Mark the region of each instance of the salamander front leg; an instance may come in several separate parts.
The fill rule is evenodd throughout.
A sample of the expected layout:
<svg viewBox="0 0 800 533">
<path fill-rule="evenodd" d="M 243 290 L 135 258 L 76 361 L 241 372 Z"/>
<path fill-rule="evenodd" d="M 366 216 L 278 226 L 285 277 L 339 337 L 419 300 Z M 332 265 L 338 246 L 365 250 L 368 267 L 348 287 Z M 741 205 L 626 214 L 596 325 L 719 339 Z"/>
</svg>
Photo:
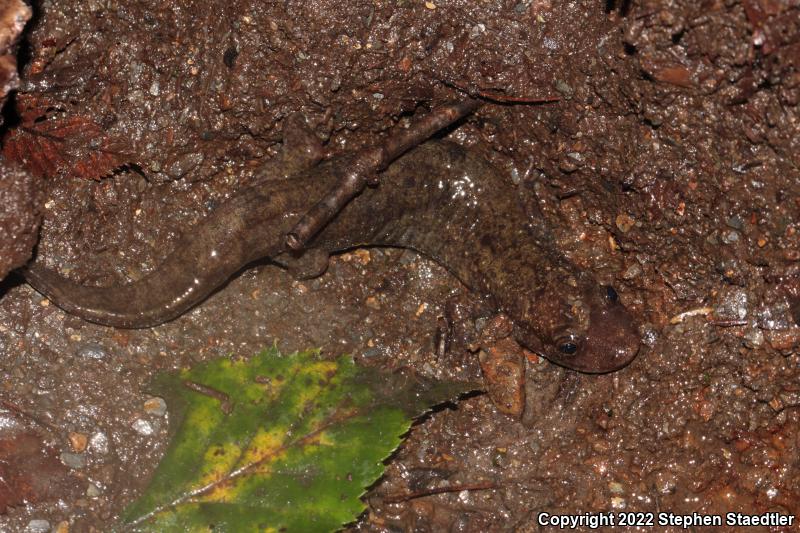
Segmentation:
<svg viewBox="0 0 800 533">
<path fill-rule="evenodd" d="M 290 178 L 316 166 L 323 156 L 323 148 L 322 143 L 313 130 L 309 127 L 303 114 L 295 111 L 284 119 L 282 132 L 283 138 L 282 146 L 277 156 L 262 167 L 258 173 L 258 179 L 283 179 Z"/>
</svg>

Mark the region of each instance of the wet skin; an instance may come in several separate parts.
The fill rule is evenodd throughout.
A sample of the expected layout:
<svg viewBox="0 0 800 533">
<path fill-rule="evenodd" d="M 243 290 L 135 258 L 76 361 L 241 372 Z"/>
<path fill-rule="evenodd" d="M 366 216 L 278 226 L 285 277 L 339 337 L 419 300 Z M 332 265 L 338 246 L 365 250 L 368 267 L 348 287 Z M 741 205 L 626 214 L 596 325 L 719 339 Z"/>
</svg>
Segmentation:
<svg viewBox="0 0 800 533">
<path fill-rule="evenodd" d="M 397 246 L 415 249 L 443 265 L 473 291 L 479 292 L 515 322 L 515 338 L 525 346 L 557 364 L 583 372 L 600 373 L 616 370 L 628 364 L 637 354 L 641 342 L 634 321 L 612 288 L 599 285 L 590 275 L 579 270 L 556 253 L 540 228 L 534 228 L 520 203 L 516 189 L 488 163 L 456 144 L 430 141 L 409 151 L 382 174 L 380 187 L 366 189 L 308 244 L 309 250 L 298 261 L 311 264 L 330 253 L 364 245 Z M 36 262 L 23 272 L 29 284 L 67 312 L 96 323 L 123 328 L 147 328 L 174 319 L 202 301 L 237 272 L 256 259 L 272 258 L 282 263 L 297 262 L 287 251 L 284 237 L 310 205 L 334 186 L 347 168 L 347 158 L 331 160 L 286 179 L 265 180 L 236 194 L 185 235 L 160 267 L 142 279 L 129 284 L 104 288 L 79 285 Z"/>
</svg>

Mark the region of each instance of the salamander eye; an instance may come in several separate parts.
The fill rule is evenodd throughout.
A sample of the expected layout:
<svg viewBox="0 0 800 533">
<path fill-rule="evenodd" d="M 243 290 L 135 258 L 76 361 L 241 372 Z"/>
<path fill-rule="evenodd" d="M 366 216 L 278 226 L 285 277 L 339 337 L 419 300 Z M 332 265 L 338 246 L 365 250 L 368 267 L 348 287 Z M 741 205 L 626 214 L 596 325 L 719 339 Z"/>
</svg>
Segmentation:
<svg viewBox="0 0 800 533">
<path fill-rule="evenodd" d="M 605 285 L 606 293 L 606 299 L 611 302 L 616 303 L 618 301 L 619 297 L 617 292 L 616 291 L 611 285 L 607 285 L 606 287 Z"/>
<path fill-rule="evenodd" d="M 570 335 L 570 336 L 563 337 L 558 340 L 557 343 L 558 350 L 562 353 L 566 355 L 572 355 L 576 354 L 579 348 L 577 340 L 574 336 Z"/>
</svg>

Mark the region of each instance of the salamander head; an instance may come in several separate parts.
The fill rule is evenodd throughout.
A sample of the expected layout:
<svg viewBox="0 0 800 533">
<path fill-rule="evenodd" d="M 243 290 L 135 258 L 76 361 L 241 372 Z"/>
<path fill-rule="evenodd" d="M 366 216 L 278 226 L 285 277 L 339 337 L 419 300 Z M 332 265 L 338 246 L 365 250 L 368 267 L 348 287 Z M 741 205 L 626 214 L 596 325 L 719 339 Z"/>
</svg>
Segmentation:
<svg viewBox="0 0 800 533">
<path fill-rule="evenodd" d="M 548 319 L 538 321 L 545 326 L 539 330 L 538 335 L 542 342 L 540 353 L 553 362 L 571 369 L 589 373 L 603 373 L 617 370 L 627 365 L 637 355 L 641 341 L 634 320 L 626 308 L 620 303 L 616 291 L 610 286 L 599 285 L 585 276 L 572 287 L 562 289 L 561 298 L 554 298 L 548 305 Z"/>
</svg>

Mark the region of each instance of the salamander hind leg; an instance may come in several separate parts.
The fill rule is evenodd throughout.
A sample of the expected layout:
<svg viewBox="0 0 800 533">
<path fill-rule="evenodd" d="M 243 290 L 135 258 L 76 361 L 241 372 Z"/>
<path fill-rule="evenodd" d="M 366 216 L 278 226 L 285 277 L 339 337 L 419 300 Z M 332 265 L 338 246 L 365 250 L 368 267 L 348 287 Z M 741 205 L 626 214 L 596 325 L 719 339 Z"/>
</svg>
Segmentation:
<svg viewBox="0 0 800 533">
<path fill-rule="evenodd" d="M 303 280 L 315 278 L 321 276 L 327 270 L 329 261 L 329 255 L 328 251 L 318 248 L 311 248 L 298 255 L 294 253 L 285 253 L 273 258 L 274 262 L 287 269 L 292 276 L 299 280 Z"/>
</svg>

